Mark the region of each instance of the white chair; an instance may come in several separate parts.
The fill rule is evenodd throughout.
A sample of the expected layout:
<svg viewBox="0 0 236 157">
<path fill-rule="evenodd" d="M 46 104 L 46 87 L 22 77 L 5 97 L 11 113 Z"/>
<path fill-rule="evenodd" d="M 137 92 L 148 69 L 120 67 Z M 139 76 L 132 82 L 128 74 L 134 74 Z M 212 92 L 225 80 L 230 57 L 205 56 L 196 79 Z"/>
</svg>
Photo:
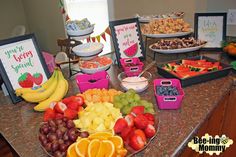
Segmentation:
<svg viewBox="0 0 236 157">
<path fill-rule="evenodd" d="M 24 25 L 18 25 L 16 26 L 15 26 L 11 33 L 11 37 L 14 37 L 24 35 L 26 31 L 26 29 Z"/>
</svg>

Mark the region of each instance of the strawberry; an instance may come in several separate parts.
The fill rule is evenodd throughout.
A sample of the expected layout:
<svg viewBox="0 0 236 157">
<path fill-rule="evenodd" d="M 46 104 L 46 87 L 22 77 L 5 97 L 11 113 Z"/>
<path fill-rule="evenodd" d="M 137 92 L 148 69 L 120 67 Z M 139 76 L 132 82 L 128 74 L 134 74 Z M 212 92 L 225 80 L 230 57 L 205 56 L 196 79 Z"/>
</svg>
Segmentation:
<svg viewBox="0 0 236 157">
<path fill-rule="evenodd" d="M 69 102 L 67 105 L 68 108 L 74 110 L 76 110 L 77 112 L 79 105 L 79 103 L 77 102 Z"/>
<path fill-rule="evenodd" d="M 146 127 L 144 131 L 146 136 L 146 137 L 150 138 L 154 136 L 156 132 L 156 130 L 153 125 L 148 124 L 148 126 Z"/>
<path fill-rule="evenodd" d="M 49 104 L 49 108 L 54 109 L 54 108 L 57 103 L 56 102 L 52 102 Z"/>
<path fill-rule="evenodd" d="M 143 130 L 139 129 L 136 129 L 134 132 L 134 134 L 136 134 L 140 136 L 140 138 L 141 136 L 146 145 L 146 140 L 147 142 L 146 136 Z"/>
<path fill-rule="evenodd" d="M 134 125 L 134 119 L 135 117 L 131 114 L 129 114 L 125 116 L 125 120 L 126 120 L 129 127 L 133 127 Z"/>
<path fill-rule="evenodd" d="M 137 134 L 133 134 L 130 138 L 129 142 L 129 146 L 130 146 L 135 150 L 137 151 L 138 150 L 142 149 L 145 145 L 146 141 L 144 141 L 143 137 L 141 135 Z"/>
<path fill-rule="evenodd" d="M 71 98 L 73 102 L 77 102 L 78 104 L 78 105 L 82 106 L 84 103 L 84 98 L 81 96 L 72 96 Z"/>
<path fill-rule="evenodd" d="M 155 119 L 155 118 L 153 114 L 149 113 L 145 113 L 144 115 L 149 121 L 153 121 L 154 123 Z"/>
<path fill-rule="evenodd" d="M 56 113 L 55 118 L 56 119 L 60 119 L 64 118 L 64 115 L 61 113 Z"/>
<path fill-rule="evenodd" d="M 33 86 L 32 75 L 30 73 L 26 72 L 25 73 L 21 75 L 18 79 L 18 81 L 19 85 L 23 88 L 32 88 Z"/>
<path fill-rule="evenodd" d="M 33 75 L 33 80 L 36 85 L 40 85 L 42 83 L 43 79 L 43 75 L 40 73 L 36 73 L 34 74 Z"/>
<path fill-rule="evenodd" d="M 122 130 L 128 126 L 128 125 L 125 119 L 123 118 L 119 118 L 116 122 L 114 126 L 114 129 L 115 133 L 119 133 L 123 131 Z"/>
<path fill-rule="evenodd" d="M 69 109 L 68 107 L 64 112 L 64 117 L 65 117 L 71 120 L 75 119 L 77 116 L 77 111 Z"/>
<path fill-rule="evenodd" d="M 67 105 L 72 101 L 71 97 L 66 97 L 68 98 L 64 98 L 62 101 L 63 103 Z"/>
<path fill-rule="evenodd" d="M 81 106 L 78 107 L 78 112 L 80 112 L 84 110 L 85 109 Z"/>
<path fill-rule="evenodd" d="M 55 111 L 59 113 L 62 113 L 63 115 L 64 111 L 68 108 L 67 107 L 64 103 L 60 102 L 57 102 L 54 108 Z"/>
<path fill-rule="evenodd" d="M 134 127 L 127 127 L 123 129 L 121 133 L 121 136 L 124 141 L 128 142 L 130 136 L 134 133 L 135 129 Z"/>
<path fill-rule="evenodd" d="M 55 119 L 56 114 L 54 110 L 50 108 L 47 108 L 49 109 L 45 109 L 47 110 L 45 111 L 43 119 L 45 122 L 51 119 Z"/>
<path fill-rule="evenodd" d="M 137 127 L 139 129 L 145 129 L 149 122 L 148 120 L 144 115 L 140 114 L 136 116 L 134 120 L 135 127 Z"/>
<path fill-rule="evenodd" d="M 143 106 L 134 106 L 133 108 L 132 106 L 131 113 L 132 113 L 137 116 L 137 115 L 142 114 L 144 113 L 145 107 Z"/>
</svg>

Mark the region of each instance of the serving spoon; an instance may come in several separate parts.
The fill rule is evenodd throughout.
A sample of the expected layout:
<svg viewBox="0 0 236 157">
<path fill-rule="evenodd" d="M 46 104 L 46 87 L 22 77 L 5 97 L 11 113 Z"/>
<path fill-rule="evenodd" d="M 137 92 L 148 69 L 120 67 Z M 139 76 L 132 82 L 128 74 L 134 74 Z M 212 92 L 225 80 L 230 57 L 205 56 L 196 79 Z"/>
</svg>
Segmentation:
<svg viewBox="0 0 236 157">
<path fill-rule="evenodd" d="M 143 73 L 149 69 L 154 65 L 156 64 L 156 61 L 154 61 L 152 62 L 146 66 L 144 70 L 137 76 L 140 77 L 141 77 Z"/>
</svg>

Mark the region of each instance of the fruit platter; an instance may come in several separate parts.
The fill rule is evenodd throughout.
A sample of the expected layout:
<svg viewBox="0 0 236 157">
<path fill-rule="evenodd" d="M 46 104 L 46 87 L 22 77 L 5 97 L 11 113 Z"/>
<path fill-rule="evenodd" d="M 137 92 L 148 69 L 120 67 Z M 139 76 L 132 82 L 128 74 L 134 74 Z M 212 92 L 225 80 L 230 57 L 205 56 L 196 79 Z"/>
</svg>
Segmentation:
<svg viewBox="0 0 236 157">
<path fill-rule="evenodd" d="M 92 74 L 96 72 L 103 71 L 109 69 L 109 67 L 110 67 L 112 63 L 112 59 L 109 58 L 105 56 L 101 56 L 101 57 L 98 56 L 90 60 L 81 60 L 79 63 L 80 69 L 83 73 Z"/>
<path fill-rule="evenodd" d="M 169 78 L 176 78 L 180 80 L 183 87 L 211 80 L 222 77 L 228 75 L 231 70 L 232 67 L 230 65 L 226 64 L 205 56 L 196 56 L 198 57 L 193 57 L 185 59 L 172 61 L 170 62 L 165 63 L 157 65 L 158 73 L 164 77 Z"/>
<path fill-rule="evenodd" d="M 166 54 L 173 53 L 182 53 L 195 51 L 200 49 L 205 46 L 206 42 L 205 41 L 197 40 L 192 37 L 188 37 L 190 38 L 182 38 L 166 39 L 162 39 L 153 44 L 148 47 L 153 51 Z"/>
<path fill-rule="evenodd" d="M 94 29 L 94 24 L 92 24 L 89 22 L 87 18 L 85 18 L 81 20 L 67 21 L 66 24 L 66 30 L 68 34 L 68 35 L 73 36 L 84 36 L 92 33 Z"/>
<path fill-rule="evenodd" d="M 184 12 L 174 12 L 166 14 L 154 15 L 147 15 L 141 16 L 137 14 L 136 17 L 139 18 L 139 21 L 145 23 L 147 23 L 154 19 L 170 18 L 183 18 L 184 14 Z"/>
<path fill-rule="evenodd" d="M 49 107 L 45 111 L 43 121 L 40 126 L 38 136 L 42 148 L 50 157 L 63 157 L 96 156 L 100 157 L 107 156 L 131 156 L 145 149 L 158 132 L 159 121 L 155 106 L 151 103 L 143 99 L 132 89 L 124 93 L 114 89 L 89 89 L 83 93 L 79 93 L 74 96 L 70 96 L 56 102 L 50 103 Z"/>
<path fill-rule="evenodd" d="M 155 38 L 174 37 L 184 36 L 192 33 L 193 30 L 190 28 L 190 24 L 186 23 L 183 19 L 179 19 L 168 18 L 164 19 L 157 19 L 150 21 L 150 23 L 144 25 L 141 29 L 142 33 L 147 37 Z"/>
</svg>

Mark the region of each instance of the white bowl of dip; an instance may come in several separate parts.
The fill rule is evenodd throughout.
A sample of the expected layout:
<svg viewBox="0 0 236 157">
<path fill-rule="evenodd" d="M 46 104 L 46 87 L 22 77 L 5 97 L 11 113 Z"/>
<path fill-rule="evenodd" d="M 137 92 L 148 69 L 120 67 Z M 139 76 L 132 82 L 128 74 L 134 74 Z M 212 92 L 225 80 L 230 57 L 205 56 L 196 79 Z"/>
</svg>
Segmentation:
<svg viewBox="0 0 236 157">
<path fill-rule="evenodd" d="M 118 78 L 120 82 L 120 86 L 125 90 L 133 89 L 137 92 L 139 93 L 145 91 L 148 87 L 149 81 L 151 80 L 152 76 L 150 72 L 144 72 L 144 73 L 141 77 L 135 76 L 129 77 L 123 72 L 118 75 Z"/>
</svg>

